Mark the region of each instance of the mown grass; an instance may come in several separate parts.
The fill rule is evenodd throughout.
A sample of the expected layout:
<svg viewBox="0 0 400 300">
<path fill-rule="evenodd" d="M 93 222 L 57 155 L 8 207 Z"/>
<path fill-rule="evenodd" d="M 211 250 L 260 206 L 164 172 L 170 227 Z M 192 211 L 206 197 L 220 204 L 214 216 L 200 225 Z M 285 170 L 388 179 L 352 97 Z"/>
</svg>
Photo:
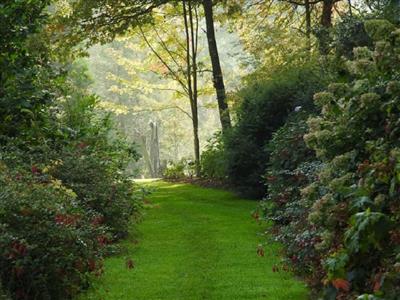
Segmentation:
<svg viewBox="0 0 400 300">
<path fill-rule="evenodd" d="M 135 238 L 128 239 L 121 244 L 125 252 L 105 260 L 105 275 L 94 280 L 93 287 L 79 298 L 83 300 L 164 299 L 172 300 L 179 299 L 191 300 L 202 299 L 247 299 L 300 300 L 307 299 L 308 292 L 304 284 L 294 278 L 292 274 L 285 272 L 273 272 L 271 268 L 280 261 L 278 254 L 280 248 L 276 245 L 266 245 L 265 256 L 261 257 L 256 254 L 257 244 L 265 242 L 265 238 L 259 234 L 264 229 L 251 216 L 251 212 L 258 204 L 254 201 L 240 199 L 228 192 L 212 189 L 207 189 L 185 184 L 174 184 L 159 181 L 145 184 L 158 188 L 149 198 L 151 204 L 146 208 L 144 220 L 138 227 Z M 128 259 L 133 259 L 134 268 L 127 268 Z"/>
</svg>

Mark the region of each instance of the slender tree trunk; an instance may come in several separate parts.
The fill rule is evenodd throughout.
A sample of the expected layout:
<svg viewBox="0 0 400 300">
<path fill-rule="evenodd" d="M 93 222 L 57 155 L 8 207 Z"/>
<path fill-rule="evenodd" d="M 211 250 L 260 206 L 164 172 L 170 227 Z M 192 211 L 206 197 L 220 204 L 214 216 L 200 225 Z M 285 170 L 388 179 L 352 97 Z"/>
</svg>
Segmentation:
<svg viewBox="0 0 400 300">
<path fill-rule="evenodd" d="M 321 18 L 321 25 L 326 28 L 330 28 L 332 25 L 332 14 L 333 8 L 335 1 L 333 0 L 324 0 L 323 3 L 322 13 Z"/>
<path fill-rule="evenodd" d="M 307 46 L 307 50 L 310 51 L 311 51 L 311 8 L 309 0 L 305 0 L 304 4 L 306 17 L 306 30 Z"/>
<path fill-rule="evenodd" d="M 187 114 L 192 119 L 194 142 L 195 168 L 196 176 L 200 176 L 200 148 L 199 137 L 198 100 L 197 63 L 198 37 L 199 19 L 198 21 L 197 7 L 192 5 L 192 0 L 182 0 L 183 13 L 185 32 L 186 45 L 185 46 L 185 55 L 186 71 L 184 66 L 180 66 L 176 59 L 173 57 L 173 53 L 169 49 L 159 35 L 160 44 L 168 53 L 174 62 L 179 67 L 179 71 L 175 71 L 161 55 L 152 45 L 149 41 L 141 26 L 138 27 L 143 39 L 151 51 L 168 70 L 173 77 L 181 86 L 189 99 L 191 110 L 191 115 Z M 180 75 L 180 71 L 183 71 L 185 79 L 182 79 Z M 195 23 L 194 21 L 193 8 L 195 13 Z"/>
<path fill-rule="evenodd" d="M 329 31 L 332 26 L 332 16 L 333 8 L 335 1 L 336 0 L 324 0 L 323 3 L 321 18 L 321 23 L 322 31 L 319 38 L 320 48 L 320 52 L 324 55 L 328 54 L 329 50 L 330 37 L 329 36 Z"/>
<path fill-rule="evenodd" d="M 213 12 L 213 5 L 212 0 L 203 0 L 203 5 L 205 16 L 206 22 L 207 34 L 209 53 L 211 59 L 213 74 L 213 81 L 216 92 L 219 110 L 220 120 L 223 132 L 231 128 L 231 123 L 230 114 L 226 99 L 226 94 L 222 71 L 220 63 L 219 55 L 215 35 L 214 21 Z"/>
<path fill-rule="evenodd" d="M 197 177 L 200 177 L 200 147 L 198 130 L 199 130 L 198 126 L 199 122 L 198 123 L 197 82 L 197 56 L 195 44 L 196 44 L 194 33 L 191 0 L 183 0 L 183 9 L 185 29 L 186 39 L 186 51 L 187 75 L 188 91 L 191 107 L 193 130 L 194 143 L 195 165 L 195 172 Z M 186 7 L 186 3 L 188 3 L 188 8 Z"/>
</svg>

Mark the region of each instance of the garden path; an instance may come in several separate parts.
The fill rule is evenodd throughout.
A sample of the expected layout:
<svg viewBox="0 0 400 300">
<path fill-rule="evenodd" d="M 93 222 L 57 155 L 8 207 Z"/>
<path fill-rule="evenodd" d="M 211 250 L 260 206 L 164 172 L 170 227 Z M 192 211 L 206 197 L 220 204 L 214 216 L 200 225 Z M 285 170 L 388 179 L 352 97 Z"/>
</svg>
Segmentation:
<svg viewBox="0 0 400 300">
<path fill-rule="evenodd" d="M 273 267 L 280 262 L 278 245 L 266 245 L 264 256 L 257 255 L 257 245 L 265 242 L 265 237 L 260 234 L 263 230 L 263 225 L 258 224 L 250 215 L 257 205 L 255 201 L 241 199 L 226 191 L 203 188 L 187 184 L 179 184 L 158 181 L 145 184 L 155 189 L 146 202 L 144 220 L 136 228 L 131 237 L 121 243 L 123 253 L 106 259 L 104 276 L 94 280 L 93 288 L 81 296 L 81 300 L 151 300 L 155 299 L 178 300 L 217 299 L 215 300 L 256 299 L 283 300 L 306 300 L 308 292 L 304 284 L 296 279 L 292 274 L 285 272 L 273 272 Z"/>
</svg>

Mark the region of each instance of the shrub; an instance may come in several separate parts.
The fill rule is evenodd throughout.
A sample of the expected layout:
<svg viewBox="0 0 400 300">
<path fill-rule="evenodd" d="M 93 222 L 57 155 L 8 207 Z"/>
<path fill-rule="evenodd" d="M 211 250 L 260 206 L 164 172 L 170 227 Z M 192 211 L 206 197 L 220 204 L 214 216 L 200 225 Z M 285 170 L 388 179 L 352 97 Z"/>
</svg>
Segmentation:
<svg viewBox="0 0 400 300">
<path fill-rule="evenodd" d="M 180 161 L 176 162 L 169 162 L 166 167 L 163 173 L 163 178 L 168 179 L 174 180 L 183 179 L 187 177 L 193 177 L 194 171 L 194 164 L 191 160 L 181 159 Z"/>
<path fill-rule="evenodd" d="M 137 211 L 140 201 L 133 197 L 133 185 L 124 171 L 129 160 L 137 158 L 136 151 L 121 141 L 111 129 L 108 119 L 95 111 L 96 96 L 88 95 L 86 89 L 90 80 L 82 67 L 69 65 L 68 60 L 76 56 L 68 46 L 59 54 L 50 43 L 50 27 L 46 27 L 49 19 L 48 1 L 30 0 L 6 1 L 0 5 L 0 54 L 2 69 L 0 76 L 0 273 L 0 299 L 4 288 L 15 299 L 69 299 L 88 284 L 89 273 L 101 271 L 101 256 L 109 250 L 108 243 L 126 232 L 130 217 Z"/>
<path fill-rule="evenodd" d="M 323 232 L 316 237 L 321 241 L 315 246 L 322 258 L 322 263 L 325 272 L 321 273 L 321 281 L 325 282 L 325 299 L 354 299 L 357 295 L 368 294 L 378 299 L 394 300 L 398 299 L 400 283 L 400 208 L 398 199 L 400 191 L 400 116 L 399 101 L 400 93 L 399 54 L 400 34 L 399 30 L 392 31 L 393 25 L 384 20 L 365 25 L 368 32 L 372 31 L 372 37 L 385 40 L 376 40 L 375 51 L 364 48 L 355 48 L 355 60 L 347 62 L 348 69 L 353 73 L 354 80 L 348 83 L 331 84 L 326 92 L 315 94 L 315 101 L 322 109 L 322 115 L 309 119 L 310 132 L 304 136 L 308 146 L 315 150 L 319 159 L 325 163 L 318 175 L 318 180 L 305 189 L 315 190 L 316 200 L 309 215 L 309 222 Z"/>
<path fill-rule="evenodd" d="M 73 112 L 69 111 L 60 118 L 48 115 L 46 119 L 46 128 L 27 130 L 19 137 L 3 137 L 3 144 L 0 150 L 1 177 L 0 204 L 0 252 L 5 254 L 0 259 L 0 276 L 4 289 L 10 292 L 13 299 L 68 299 L 81 290 L 89 286 L 89 273 L 101 274 L 101 258 L 111 250 L 109 244 L 126 233 L 133 213 L 138 211 L 141 201 L 133 195 L 133 183 L 124 171 L 128 162 L 137 157 L 134 148 L 126 144 L 111 129 L 108 119 L 94 112 L 93 100 L 83 97 L 80 104 L 76 98 L 76 105 L 82 105 L 80 110 L 73 110 L 82 117 L 69 118 Z M 78 124 L 73 124 L 78 120 L 87 120 Z"/>
<path fill-rule="evenodd" d="M 225 143 L 227 162 L 227 172 L 230 182 L 241 192 L 251 197 L 262 197 L 265 192 L 262 176 L 264 175 L 269 154 L 265 149 L 265 145 L 271 138 L 273 132 L 283 125 L 289 113 L 293 111 L 296 106 L 301 106 L 305 108 L 312 106 L 312 95 L 323 87 L 323 77 L 316 68 L 311 65 L 283 70 L 280 74 L 275 74 L 273 78 L 268 80 L 256 80 L 248 83 L 246 87 L 239 92 L 242 102 L 237 113 L 237 122 L 232 131 L 226 134 Z"/>
<path fill-rule="evenodd" d="M 202 153 L 201 158 L 201 164 L 202 176 L 211 179 L 223 180 L 226 179 L 227 170 L 226 169 L 226 161 L 224 145 L 222 138 L 221 131 L 212 137 L 208 142 L 205 149 Z"/>
<path fill-rule="evenodd" d="M 102 135 L 98 135 L 86 140 L 82 140 L 63 150 L 59 155 L 59 160 L 47 170 L 51 175 L 60 180 L 65 186 L 74 191 L 78 195 L 77 200 L 82 207 L 86 210 L 92 211 L 102 216 L 104 224 L 110 229 L 113 234 L 114 239 L 120 238 L 127 233 L 128 225 L 133 214 L 137 213 L 140 206 L 140 201 L 134 195 L 134 188 L 133 181 L 128 177 L 121 173 L 123 163 L 118 160 L 125 155 L 122 151 L 109 145 Z"/>
<path fill-rule="evenodd" d="M 320 162 L 316 160 L 314 152 L 306 147 L 303 137 L 308 128 L 306 121 L 309 114 L 305 112 L 299 112 L 291 115 L 285 125 L 275 132 L 272 139 L 267 146 L 270 157 L 266 175 L 268 193 L 266 198 L 261 203 L 261 207 L 267 220 L 273 221 L 273 225 L 270 230 L 277 240 L 283 244 L 287 260 L 286 264 L 294 267 L 296 272 L 308 278 L 310 284 L 315 285 L 319 282 L 313 278 L 313 272 L 320 271 L 313 268 L 318 265 L 320 257 L 313 247 L 318 242 L 316 238 L 318 229 L 308 223 L 307 219 L 312 203 L 301 197 L 301 189 L 315 180 L 316 174 L 320 167 Z"/>
<path fill-rule="evenodd" d="M 104 228 L 96 224 L 77 203 L 75 193 L 61 185 L 60 182 L 50 177 L 39 174 L 34 167 L 31 174 L 20 171 L 11 173 L 2 163 L 0 167 L 0 184 L 3 188 L 0 192 L 0 253 L 0 277 L 4 287 L 9 291 L 14 299 L 62 299 L 69 298 L 88 284 L 88 273 L 97 272 L 101 269 L 101 249 L 107 236 Z"/>
<path fill-rule="evenodd" d="M 356 47 L 367 47 L 372 48 L 373 44 L 372 40 L 365 30 L 364 21 L 362 18 L 352 15 L 348 15 L 342 17 L 340 22 L 334 26 L 334 41 L 335 53 L 338 57 L 343 56 L 349 59 L 353 58 L 353 49 Z"/>
</svg>

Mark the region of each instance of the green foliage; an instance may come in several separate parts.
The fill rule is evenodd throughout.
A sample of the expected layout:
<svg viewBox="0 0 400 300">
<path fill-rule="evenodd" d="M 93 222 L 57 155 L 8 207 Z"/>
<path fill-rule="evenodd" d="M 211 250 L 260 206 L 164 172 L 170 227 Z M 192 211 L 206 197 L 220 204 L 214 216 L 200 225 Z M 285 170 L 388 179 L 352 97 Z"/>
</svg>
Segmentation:
<svg viewBox="0 0 400 300">
<path fill-rule="evenodd" d="M 129 220 L 138 210 L 141 201 L 133 195 L 133 183 L 125 172 L 128 162 L 137 159 L 136 150 L 113 131 L 108 118 L 95 110 L 97 99 L 86 91 L 90 80 L 86 74 L 84 65 L 70 64 L 66 55 L 61 62 L 56 58 L 46 37 L 48 1 L 30 1 L 8 1 L 0 3 L 1 27 L 0 63 L 2 71 L 0 75 L 0 250 L 0 280 L 4 289 L 15 299 L 68 299 L 89 285 L 90 273 L 101 275 L 101 258 L 111 250 L 109 244 L 126 233 Z"/>
<path fill-rule="evenodd" d="M 226 164 L 225 151 L 222 136 L 220 131 L 219 133 L 215 134 L 214 137 L 209 140 L 204 151 L 202 153 L 201 160 L 201 164 L 202 176 L 211 179 L 223 180 L 226 179 L 227 170 L 226 169 Z"/>
<path fill-rule="evenodd" d="M 400 4 L 398 0 L 367 0 L 367 5 L 364 9 L 364 13 L 368 16 L 377 19 L 384 19 L 398 25 L 400 24 L 399 11 L 400 13 Z"/>
<path fill-rule="evenodd" d="M 353 58 L 353 49 L 356 47 L 372 47 L 372 39 L 367 33 L 365 29 L 364 20 L 357 16 L 344 16 L 339 23 L 335 25 L 334 30 L 334 41 L 335 53 L 338 57 L 343 56 L 347 58 Z"/>
<path fill-rule="evenodd" d="M 63 299 L 71 297 L 87 284 L 89 272 L 100 271 L 101 267 L 100 261 L 102 242 L 106 237 L 105 228 L 98 227 L 94 222 L 76 202 L 76 193 L 62 186 L 60 181 L 37 173 L 36 169 L 32 169 L 31 174 L 22 171 L 12 172 L 2 164 L 0 174 L 0 184 L 2 188 L 0 195 L 0 251 L 2 255 L 0 259 L 0 278 L 4 285 L 10 292 L 14 299 Z"/>
<path fill-rule="evenodd" d="M 227 173 L 231 182 L 240 191 L 251 197 L 261 197 L 264 193 L 264 185 L 262 181 L 269 155 L 265 148 L 266 143 L 271 139 L 273 132 L 283 125 L 289 114 L 296 106 L 300 106 L 304 109 L 310 108 L 312 104 L 312 95 L 322 87 L 324 80 L 318 69 L 311 64 L 302 67 L 288 68 L 276 74 L 270 80 L 263 80 L 253 76 L 249 78 L 248 85 L 239 92 L 241 103 L 237 113 L 237 122 L 232 131 L 227 134 L 225 143 L 227 162 Z"/>
<path fill-rule="evenodd" d="M 370 20 L 365 23 L 365 27 L 367 32 L 374 41 L 386 40 L 390 38 L 391 33 L 397 28 L 387 20 L 383 19 L 376 19 L 374 20 Z"/>
<path fill-rule="evenodd" d="M 110 42 L 119 34 L 123 34 L 130 29 L 148 22 L 152 20 L 151 15 L 152 10 L 166 3 L 171 2 L 170 0 L 115 0 L 111 1 L 107 0 L 91 1 L 79 0 L 72 3 L 72 15 L 68 14 L 64 19 L 63 22 L 68 25 L 70 30 L 68 34 L 68 39 L 73 43 L 88 39 L 91 44 L 99 42 Z M 93 19 L 93 11 L 99 12 Z"/>
<path fill-rule="evenodd" d="M 37 38 L 34 42 L 35 37 L 42 28 L 46 20 L 44 9 L 51 1 L 15 1 L 7 0 L 2 2 L 0 9 L 1 18 L 0 23 L 0 67 L 2 71 L 0 75 L 0 134 L 15 135 L 19 134 L 21 129 L 37 126 L 41 119 L 43 104 L 50 101 L 52 91 L 51 82 L 55 74 L 49 67 L 49 51 L 42 47 L 43 42 Z"/>
<path fill-rule="evenodd" d="M 14 298 L 29 299 L 66 299 L 89 285 L 89 272 L 101 273 L 101 258 L 108 250 L 108 245 L 125 234 L 134 214 L 137 214 L 140 207 L 140 199 L 135 196 L 133 183 L 124 171 L 128 162 L 137 157 L 135 150 L 117 137 L 109 142 L 111 132 L 109 120 L 101 118 L 96 122 L 97 115 L 88 109 L 83 109 L 80 113 L 83 119 L 89 120 L 84 127 L 64 127 L 62 118 L 58 124 L 62 128 L 58 134 L 47 137 L 41 133 L 41 145 L 34 139 L 12 138 L 0 153 L 2 170 L 7 171 L 1 184 L 0 226 L 3 230 L 4 236 L 0 246 L 5 251 L 9 251 L 15 241 L 22 241 L 28 250 L 32 247 L 32 257 L 23 255 L 15 261 L 3 261 L 1 279 Z M 22 216 L 21 221 L 17 218 L 26 209 L 35 211 Z M 74 118 L 69 118 L 67 113 L 64 117 L 66 122 Z M 16 276 L 8 278 L 11 271 Z M 14 170 L 11 174 L 7 169 Z"/>
<path fill-rule="evenodd" d="M 182 179 L 189 177 L 193 177 L 194 173 L 194 162 L 190 160 L 184 158 L 177 162 L 168 162 L 167 166 L 163 172 L 163 178 L 175 180 Z"/>
<path fill-rule="evenodd" d="M 103 221 L 106 226 L 110 228 L 115 238 L 121 237 L 125 234 L 132 215 L 137 212 L 139 208 L 133 193 L 134 189 L 133 182 L 125 175 L 121 172 L 126 166 L 130 159 L 130 155 L 124 151 L 124 147 L 115 140 L 111 146 L 107 140 L 107 130 L 97 135 L 89 136 L 89 138 L 85 138 L 65 149 L 59 154 L 61 160 L 49 169 L 51 175 L 61 180 L 65 186 L 71 189 L 77 194 L 80 205 L 86 209 L 95 212 L 103 217 Z"/>
<path fill-rule="evenodd" d="M 305 112 L 298 112 L 292 114 L 284 126 L 275 132 L 272 139 L 267 145 L 270 156 L 266 177 L 268 192 L 267 197 L 262 201 L 260 206 L 266 219 L 273 221 L 273 226 L 270 231 L 284 246 L 287 264 L 295 268 L 297 272 L 307 277 L 309 283 L 314 286 L 320 283 L 313 278 L 313 272 L 320 272 L 314 268 L 320 258 L 315 249 L 317 238 L 318 229 L 308 223 L 307 217 L 313 202 L 301 197 L 302 189 L 316 179 L 316 174 L 322 165 L 316 159 L 314 152 L 307 148 L 302 136 L 308 131 L 306 120 L 309 114 Z"/>
<path fill-rule="evenodd" d="M 354 49 L 355 59 L 346 63 L 355 79 L 347 84 L 331 84 L 327 91 L 315 95 L 315 100 L 322 110 L 321 116 L 309 118 L 310 132 L 305 135 L 306 144 L 316 151 L 318 158 L 323 161 L 324 166 L 318 175 L 318 180 L 308 187 L 319 190 L 320 194 L 313 205 L 309 218 L 312 225 L 327 233 L 319 235 L 321 243 L 316 246 L 322 258 L 326 273 L 321 279 L 329 283 L 327 289 L 336 288 L 335 296 L 352 300 L 352 296 L 366 293 L 387 299 L 398 299 L 400 282 L 399 272 L 400 222 L 400 209 L 398 201 L 399 187 L 400 143 L 399 126 L 400 112 L 399 105 L 400 89 L 398 69 L 400 65 L 398 53 L 400 38 L 398 30 L 392 31 L 393 25 L 384 21 L 368 21 L 365 29 L 376 38 L 380 36 L 382 40 L 376 42 L 374 51 L 364 48 Z M 343 289 L 343 279 L 347 282 Z"/>
</svg>

